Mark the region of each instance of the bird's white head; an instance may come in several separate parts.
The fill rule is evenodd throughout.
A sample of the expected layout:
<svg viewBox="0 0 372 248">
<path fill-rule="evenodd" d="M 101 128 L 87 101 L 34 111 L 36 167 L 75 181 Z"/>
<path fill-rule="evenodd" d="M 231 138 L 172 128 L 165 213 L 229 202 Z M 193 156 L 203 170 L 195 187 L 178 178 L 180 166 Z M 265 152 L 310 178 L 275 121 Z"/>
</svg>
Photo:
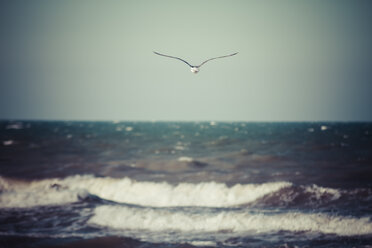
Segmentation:
<svg viewBox="0 0 372 248">
<path fill-rule="evenodd" d="M 191 72 L 195 74 L 199 72 L 199 68 L 197 67 L 192 67 L 190 68 Z"/>
</svg>

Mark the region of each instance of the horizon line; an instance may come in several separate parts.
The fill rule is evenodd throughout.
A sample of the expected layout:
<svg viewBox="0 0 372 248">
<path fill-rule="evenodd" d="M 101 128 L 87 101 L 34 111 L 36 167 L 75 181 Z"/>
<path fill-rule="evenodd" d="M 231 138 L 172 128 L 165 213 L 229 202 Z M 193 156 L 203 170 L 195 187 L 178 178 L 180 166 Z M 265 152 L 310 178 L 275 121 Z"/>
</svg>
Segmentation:
<svg viewBox="0 0 372 248">
<path fill-rule="evenodd" d="M 65 119 L 59 118 L 61 119 L 55 118 L 57 119 L 51 118 L 0 118 L 0 122 L 61 122 L 111 122 L 115 123 L 126 122 L 145 122 L 149 123 L 162 122 L 172 122 L 195 123 L 199 122 L 222 123 L 372 123 L 372 120 L 218 120 L 214 119 L 194 120 L 160 119 L 109 119 Z"/>
</svg>

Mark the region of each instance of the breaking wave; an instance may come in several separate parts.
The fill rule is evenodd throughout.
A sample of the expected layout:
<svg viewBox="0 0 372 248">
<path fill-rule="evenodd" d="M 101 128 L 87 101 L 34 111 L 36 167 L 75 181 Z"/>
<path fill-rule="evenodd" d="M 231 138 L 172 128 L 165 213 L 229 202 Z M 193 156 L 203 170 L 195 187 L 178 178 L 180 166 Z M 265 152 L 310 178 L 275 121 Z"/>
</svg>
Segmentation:
<svg viewBox="0 0 372 248">
<path fill-rule="evenodd" d="M 360 218 L 340 216 L 336 216 L 320 213 L 310 213 L 312 214 L 298 212 L 267 214 L 263 212 L 256 213 L 240 211 L 230 211 L 202 213 L 198 212 L 194 213 L 190 213 L 182 211 L 175 211 L 167 209 L 147 208 L 138 208 L 122 206 L 100 206 L 95 209 L 94 216 L 90 219 L 89 223 L 94 225 L 103 226 L 115 229 L 136 230 L 144 230 L 157 232 L 166 231 L 199 232 L 252 232 L 263 233 L 281 231 L 281 230 L 295 232 L 315 232 L 347 236 L 372 234 L 372 223 L 369 217 Z"/>
<path fill-rule="evenodd" d="M 107 200 L 123 203 L 147 206 L 160 207 L 194 206 L 213 207 L 224 207 L 240 205 L 252 202 L 270 193 L 272 193 L 286 187 L 290 187 L 292 183 L 284 182 L 278 182 L 259 184 L 247 184 L 243 185 L 239 184 L 229 187 L 222 183 L 208 182 L 195 184 L 187 183 L 181 183 L 177 185 L 172 185 L 165 182 L 141 182 L 126 178 L 119 179 L 104 177 L 106 178 L 99 178 L 91 176 L 75 176 L 62 179 L 48 179 L 30 182 L 23 182 L 0 178 L 0 207 L 31 207 L 41 205 L 59 204 L 68 203 L 80 200 L 88 195 L 94 195 Z"/>
<path fill-rule="evenodd" d="M 61 180 L 53 179 L 49 179 L 31 182 L 27 182 L 7 179 L 0 177 L 0 208 L 23 208 L 48 205 L 61 205 L 76 202 L 87 197 L 90 194 L 84 188 L 73 188 L 62 186 L 56 182 Z"/>
<path fill-rule="evenodd" d="M 315 185 L 310 185 L 306 186 L 302 185 L 298 186 L 292 185 L 293 186 L 284 188 L 266 195 L 249 205 L 259 206 L 280 207 L 293 207 L 297 208 L 308 207 L 312 208 L 317 207 L 328 207 L 332 206 L 339 207 L 348 205 L 363 204 L 358 208 L 368 208 L 372 203 L 372 190 L 367 188 L 351 189 L 347 190 L 322 187 Z"/>
<path fill-rule="evenodd" d="M 372 200 L 372 193 L 370 189 L 362 189 L 344 190 L 321 187 L 316 185 L 304 186 L 297 186 L 287 182 L 272 182 L 260 184 L 237 184 L 230 187 L 223 183 L 209 182 L 193 183 L 181 183 L 174 185 L 164 182 L 144 182 L 126 178 L 95 177 L 89 175 L 81 176 L 77 175 L 61 179 L 47 179 L 28 182 L 9 179 L 0 176 L 0 208 L 23 208 L 47 205 L 63 205 L 83 200 L 92 195 L 108 201 L 142 206 L 159 207 L 215 207 L 256 206 L 285 207 L 292 206 L 296 207 L 303 206 L 317 207 L 340 202 L 362 202 L 368 205 Z"/>
</svg>

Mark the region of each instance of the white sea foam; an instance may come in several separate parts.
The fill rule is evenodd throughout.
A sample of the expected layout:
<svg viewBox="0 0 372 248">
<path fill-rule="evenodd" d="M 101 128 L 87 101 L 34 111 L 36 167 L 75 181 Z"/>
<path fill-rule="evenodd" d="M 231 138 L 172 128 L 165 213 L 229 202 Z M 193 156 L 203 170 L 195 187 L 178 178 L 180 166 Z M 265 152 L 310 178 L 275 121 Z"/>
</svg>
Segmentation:
<svg viewBox="0 0 372 248">
<path fill-rule="evenodd" d="M 115 229 L 136 230 L 143 230 L 156 232 L 171 231 L 194 232 L 249 232 L 262 233 L 273 232 L 282 230 L 296 232 L 304 231 L 347 236 L 372 234 L 372 223 L 369 217 L 359 218 L 340 216 L 336 216 L 320 213 L 309 214 L 297 212 L 273 214 L 261 213 L 254 213 L 238 211 L 226 211 L 214 213 L 187 213 L 180 211 L 174 211 L 165 209 L 143 208 L 136 208 L 121 206 L 100 206 L 95 209 L 94 216 L 89 220 L 89 224 L 94 225 L 103 226 Z"/>
<path fill-rule="evenodd" d="M 305 206 L 318 207 L 322 205 L 326 205 L 339 200 L 344 196 L 345 200 L 358 195 L 360 193 L 367 191 L 364 189 L 357 189 L 354 191 L 337 189 L 322 187 L 315 185 L 309 185 L 305 186 L 296 186 L 285 188 L 279 191 L 274 192 L 267 195 L 255 202 L 254 204 L 260 205 L 277 206 Z"/>
<path fill-rule="evenodd" d="M 6 129 L 14 129 L 16 130 L 23 129 L 23 123 L 19 122 L 15 123 L 9 124 L 6 126 Z"/>
<path fill-rule="evenodd" d="M 317 201 L 321 200 L 324 196 L 326 196 L 330 197 L 330 201 L 336 200 L 340 198 L 341 196 L 341 191 L 336 189 L 322 187 L 315 185 L 311 185 L 313 186 L 307 186 L 304 191 L 305 193 L 309 193 L 312 194 Z"/>
<path fill-rule="evenodd" d="M 189 242 L 191 245 L 196 246 L 201 246 L 205 247 L 206 246 L 210 247 L 214 247 L 216 246 L 216 242 L 210 241 L 193 241 Z"/>
<path fill-rule="evenodd" d="M 325 131 L 325 130 L 329 129 L 329 127 L 324 125 L 321 126 L 321 131 Z"/>
<path fill-rule="evenodd" d="M 179 151 L 185 150 L 185 147 L 181 145 L 177 145 L 173 148 L 176 150 L 181 150 Z"/>
<path fill-rule="evenodd" d="M 105 178 L 83 177 L 79 179 L 75 178 L 67 178 L 66 181 L 71 180 L 72 182 L 67 184 L 77 188 L 85 188 L 92 194 L 96 195 L 104 199 L 125 203 L 148 206 L 160 207 L 179 206 L 194 206 L 217 207 L 222 207 L 238 205 L 248 203 L 254 201 L 259 198 L 274 191 L 278 191 L 282 188 L 292 186 L 287 182 L 277 182 L 273 183 L 237 185 L 229 187 L 222 183 L 208 182 L 195 184 L 187 183 L 183 183 L 176 185 L 172 185 L 164 182 L 160 183 L 148 182 L 140 182 L 127 178 L 121 179 Z"/>
<path fill-rule="evenodd" d="M 66 187 L 60 186 L 60 180 L 55 179 L 51 179 L 36 181 L 29 183 L 11 180 L 0 177 L 0 208 L 23 208 L 47 205 L 57 205 L 75 202 L 82 198 L 85 198 L 89 193 L 83 189 L 73 189 Z"/>
<path fill-rule="evenodd" d="M 192 162 L 195 160 L 193 158 L 189 157 L 180 157 L 179 156 L 178 161 L 183 162 Z"/>
<path fill-rule="evenodd" d="M 3 140 L 3 145 L 6 146 L 14 145 L 15 142 L 12 140 L 5 140 L 4 142 Z"/>
<path fill-rule="evenodd" d="M 224 207 L 245 204 L 256 200 L 268 194 L 279 190 L 286 187 L 290 187 L 292 183 L 284 182 L 279 182 L 259 184 L 249 184 L 243 185 L 239 184 L 229 187 L 222 183 L 208 182 L 195 184 L 187 183 L 182 183 L 177 185 L 173 185 L 163 182 L 141 182 L 133 180 L 129 178 L 116 179 L 112 178 L 98 178 L 91 176 L 75 176 L 62 179 L 48 179 L 36 181 L 29 183 L 24 183 L 12 181 L 0 177 L 0 207 L 23 207 L 40 205 L 59 204 L 67 203 L 76 201 L 86 194 L 92 194 L 101 198 L 118 202 L 138 205 L 158 207 L 185 206 Z M 59 187 L 52 187 L 55 183 Z"/>
<path fill-rule="evenodd" d="M 129 126 L 124 129 L 128 132 L 131 132 L 133 129 L 133 127 Z"/>
</svg>

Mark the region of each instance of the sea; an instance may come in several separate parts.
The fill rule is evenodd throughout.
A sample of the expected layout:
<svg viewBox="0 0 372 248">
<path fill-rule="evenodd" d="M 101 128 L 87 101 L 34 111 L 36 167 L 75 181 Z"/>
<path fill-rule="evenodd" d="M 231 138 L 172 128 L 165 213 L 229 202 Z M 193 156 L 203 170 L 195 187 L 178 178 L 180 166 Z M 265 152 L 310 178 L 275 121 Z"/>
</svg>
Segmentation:
<svg viewBox="0 0 372 248">
<path fill-rule="evenodd" d="M 162 122 L 33 121 L 14 121 L 2 120 L 0 124 L 0 247 L 61 247 L 118 247 L 150 248 L 229 247 L 372 247 L 372 123 L 364 122 Z"/>
</svg>

